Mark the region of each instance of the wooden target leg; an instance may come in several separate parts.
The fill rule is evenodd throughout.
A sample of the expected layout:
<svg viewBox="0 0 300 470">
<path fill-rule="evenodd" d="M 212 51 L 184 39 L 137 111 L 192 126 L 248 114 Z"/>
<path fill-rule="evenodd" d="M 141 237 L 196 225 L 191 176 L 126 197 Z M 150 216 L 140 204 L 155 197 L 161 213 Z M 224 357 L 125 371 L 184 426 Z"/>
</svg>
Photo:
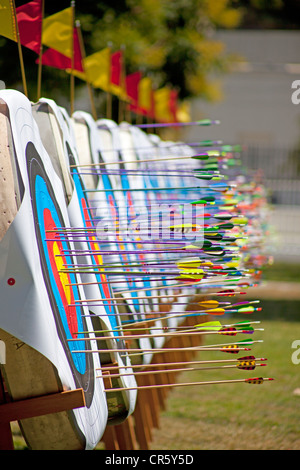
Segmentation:
<svg viewBox="0 0 300 470">
<path fill-rule="evenodd" d="M 144 391 L 139 390 L 138 397 L 134 413 L 133 414 L 135 422 L 135 426 L 136 436 L 138 442 L 141 450 L 149 450 L 149 446 L 151 441 L 151 437 L 150 430 L 148 425 L 149 419 L 149 411 L 147 406 L 146 397 Z"/>
<path fill-rule="evenodd" d="M 0 423 L 0 450 L 14 450 L 14 447 L 10 423 Z"/>
<path fill-rule="evenodd" d="M 165 406 L 166 397 L 167 393 L 166 388 L 159 388 L 158 390 L 157 388 L 157 393 L 159 401 L 160 408 L 165 411 L 166 405 Z M 161 384 L 166 383 L 166 374 L 159 374 L 154 376 L 154 380 L 156 385 L 160 385 Z M 162 363 L 164 362 L 163 353 L 157 353 L 159 354 L 155 354 L 155 357 L 152 362 Z"/>
<path fill-rule="evenodd" d="M 10 422 L 1 422 L 1 419 L 0 421 L 0 450 L 14 450 L 14 447 L 12 434 Z M 6 401 L 4 383 L 2 379 L 1 370 L 0 372 L 0 404 L 2 404 L 6 403 Z"/>
<path fill-rule="evenodd" d="M 150 419 L 149 425 L 151 429 L 159 426 L 159 414 L 160 410 L 158 392 L 157 394 L 157 389 L 150 389 L 143 391 L 147 397 L 147 401 L 149 409 Z M 155 374 L 152 374 L 153 370 L 149 369 L 146 369 L 145 372 L 151 372 L 146 375 L 141 375 L 136 377 L 138 386 L 143 386 L 156 385 Z"/>
<path fill-rule="evenodd" d="M 104 442 L 105 448 L 107 450 L 120 450 L 119 444 L 116 433 L 115 428 L 115 426 L 109 426 L 108 424 L 101 440 Z"/>
<path fill-rule="evenodd" d="M 138 450 L 138 446 L 136 437 L 134 427 L 132 416 L 129 416 L 122 424 L 118 425 L 115 426 L 115 431 L 117 438 L 120 450 Z"/>
<path fill-rule="evenodd" d="M 159 399 L 157 391 L 157 389 L 151 389 L 148 391 L 152 393 L 149 396 L 149 397 L 151 404 L 151 409 L 152 421 L 153 425 L 155 428 L 159 428 L 160 424 L 159 417 L 160 412 Z M 154 376 L 150 374 L 150 375 L 147 376 L 147 381 L 148 385 L 155 385 L 155 380 Z"/>
</svg>

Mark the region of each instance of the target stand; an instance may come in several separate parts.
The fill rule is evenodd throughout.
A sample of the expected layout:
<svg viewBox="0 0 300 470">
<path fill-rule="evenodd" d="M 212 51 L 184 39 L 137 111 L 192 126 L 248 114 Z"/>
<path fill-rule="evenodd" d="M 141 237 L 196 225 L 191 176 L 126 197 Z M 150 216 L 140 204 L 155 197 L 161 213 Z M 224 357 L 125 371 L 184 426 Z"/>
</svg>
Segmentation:
<svg viewBox="0 0 300 470">
<path fill-rule="evenodd" d="M 0 370 L 0 450 L 14 450 L 13 439 L 10 422 L 15 421 L 65 411 L 83 407 L 85 406 L 85 399 L 83 389 L 79 388 L 80 389 L 71 390 L 40 396 L 15 401 L 11 401 L 5 389 L 4 381 Z"/>
</svg>

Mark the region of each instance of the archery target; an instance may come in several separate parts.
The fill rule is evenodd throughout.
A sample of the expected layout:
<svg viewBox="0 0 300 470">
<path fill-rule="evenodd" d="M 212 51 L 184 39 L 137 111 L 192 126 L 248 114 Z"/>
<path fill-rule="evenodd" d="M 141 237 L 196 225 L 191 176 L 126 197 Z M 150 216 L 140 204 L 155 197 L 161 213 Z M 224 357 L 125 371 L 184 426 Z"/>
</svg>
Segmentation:
<svg viewBox="0 0 300 470">
<path fill-rule="evenodd" d="M 117 308 L 112 300 L 104 300 L 113 298 L 112 292 L 106 274 L 99 268 L 103 263 L 103 258 L 101 252 L 101 246 L 93 232 L 89 233 L 89 229 L 94 228 L 94 223 L 88 203 L 83 180 L 76 167 L 78 160 L 75 142 L 72 138 L 69 125 L 64 124 L 69 121 L 67 114 L 52 101 L 47 100 L 50 110 L 51 124 L 52 128 L 57 128 L 54 133 L 56 137 L 55 141 L 58 148 L 63 147 L 65 158 L 59 159 L 63 162 L 67 160 L 69 167 L 65 172 L 70 172 L 74 187 L 72 196 L 67 208 L 72 228 L 88 230 L 82 242 L 76 241 L 76 249 L 85 251 L 86 255 L 77 257 L 75 264 L 70 262 L 69 266 L 80 269 L 82 265 L 88 264 L 90 270 L 96 270 L 90 274 L 81 274 L 81 278 L 84 284 L 84 290 L 90 317 L 93 325 L 103 326 L 108 330 L 105 336 L 111 336 L 111 340 L 105 341 L 98 341 L 98 348 L 102 350 L 100 357 L 101 364 L 117 361 L 122 368 L 124 365 L 131 366 L 122 340 L 114 340 L 114 334 L 118 334 L 116 327 L 121 326 Z M 115 424 L 126 418 L 134 409 L 136 397 L 136 391 L 123 392 L 114 394 L 110 393 L 107 399 L 109 421 L 114 420 Z M 122 383 L 117 387 L 134 387 L 135 381 L 133 375 L 118 380 Z M 124 349 L 124 354 L 112 353 L 106 353 L 105 349 L 111 349 L 115 346 L 119 349 Z M 94 299 L 94 303 L 89 303 L 90 299 Z M 43 98 L 43 103 L 47 102 Z M 43 122 L 43 126 L 47 125 Z"/>
<path fill-rule="evenodd" d="M 62 238 L 50 242 L 48 230 L 68 226 L 69 222 L 61 183 L 40 140 L 38 129 L 32 117 L 30 102 L 20 93 L 6 90 L 1 92 L 0 98 L 7 104 L 15 152 L 24 186 L 24 195 L 19 211 L 0 244 L 1 257 L 6 254 L 6 263 L 1 274 L 1 298 L 3 294 L 1 326 L 5 333 L 23 344 L 28 352 L 27 358 L 23 356 L 24 375 L 21 361 L 16 360 L 20 368 L 8 367 L 5 371 L 12 396 L 21 398 L 28 393 L 30 397 L 42 390 L 44 385 L 49 393 L 65 389 L 83 388 L 86 400 L 86 406 L 69 412 L 25 420 L 21 423 L 25 437 L 32 448 L 94 448 L 103 434 L 107 421 L 107 409 L 102 381 L 95 381 L 95 367 L 100 366 L 96 356 L 76 354 L 75 350 L 84 349 L 83 344 L 76 343 L 78 329 L 84 326 L 85 321 L 80 310 L 70 303 L 84 293 L 71 287 L 72 279 L 61 272 L 61 263 L 67 259 L 62 252 L 68 247 Z M 41 375 L 37 375 L 38 361 L 32 361 L 32 368 L 26 370 L 26 363 L 34 356 L 44 361 L 45 365 Z M 12 284 L 4 283 L 6 275 L 15 280 Z M 22 376 L 22 389 L 18 383 Z M 92 340 L 88 347 L 94 348 Z M 35 380 L 38 385 L 34 390 Z"/>
</svg>

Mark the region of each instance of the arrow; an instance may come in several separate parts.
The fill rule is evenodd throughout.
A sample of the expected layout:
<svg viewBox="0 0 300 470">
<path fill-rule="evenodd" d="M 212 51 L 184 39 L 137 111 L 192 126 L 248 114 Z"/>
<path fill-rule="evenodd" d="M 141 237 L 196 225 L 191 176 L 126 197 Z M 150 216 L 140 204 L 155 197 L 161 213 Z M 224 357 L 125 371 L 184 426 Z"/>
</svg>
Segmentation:
<svg viewBox="0 0 300 470">
<path fill-rule="evenodd" d="M 170 388 L 184 386 L 191 386 L 210 385 L 221 384 L 232 383 L 236 383 L 241 382 L 253 384 L 261 384 L 266 381 L 271 381 L 275 379 L 269 378 L 258 377 L 256 378 L 241 379 L 221 380 L 201 382 L 196 382 L 182 383 L 170 384 L 150 385 L 146 386 L 119 388 L 107 389 L 103 390 L 107 393 L 112 392 L 126 391 L 133 390 L 146 390 L 151 389 Z"/>
<path fill-rule="evenodd" d="M 169 127 L 175 127 L 192 126 L 196 125 L 197 126 L 207 126 L 215 124 L 220 124 L 220 120 L 202 119 L 204 120 L 200 120 L 189 122 L 184 122 L 164 123 L 155 123 L 141 124 L 137 124 L 133 125 L 134 127 L 143 128 L 148 128 Z"/>
<path fill-rule="evenodd" d="M 67 339 L 67 341 L 79 341 L 102 340 L 121 339 L 126 340 L 135 339 L 156 338 L 161 337 L 192 336 L 220 334 L 225 335 L 234 336 L 239 333 L 244 334 L 249 334 L 251 331 L 248 329 L 244 330 L 240 330 L 233 327 L 223 327 L 217 331 L 211 330 L 203 331 L 191 330 L 191 329 L 184 331 L 168 333 L 164 332 L 157 334 L 152 333 L 140 335 L 136 334 L 132 335 L 108 336 L 104 336 L 88 338 L 75 338 Z M 262 331 L 262 328 L 257 330 Z"/>
<path fill-rule="evenodd" d="M 210 152 L 206 152 L 192 156 L 180 156 L 153 158 L 147 159 L 143 159 L 128 161 L 124 161 L 126 162 L 119 160 L 106 162 L 96 163 L 82 164 L 74 165 L 70 165 L 70 168 L 95 167 L 93 166 L 99 167 L 109 165 L 134 163 L 135 164 L 148 162 L 155 163 L 153 162 L 170 161 L 178 160 L 193 159 L 203 159 L 207 158 L 208 159 L 212 155 L 211 150 Z M 215 156 L 219 155 L 219 152 L 214 152 Z"/>
<path fill-rule="evenodd" d="M 136 369 L 140 369 L 144 367 L 148 369 L 154 369 L 158 367 L 172 366 L 171 367 L 186 365 L 221 364 L 233 364 L 235 368 L 240 362 L 249 361 L 261 362 L 262 361 L 267 361 L 267 358 L 255 358 L 255 356 L 245 356 L 240 358 L 228 359 L 202 360 L 185 362 L 187 361 L 177 362 L 153 363 L 141 365 L 140 364 L 124 366 L 114 365 L 116 366 L 103 366 L 99 368 L 96 368 L 96 370 L 106 371 L 124 369 L 128 369 L 132 370 Z"/>
<path fill-rule="evenodd" d="M 227 325 L 223 325 L 218 321 L 210 321 L 212 322 L 207 322 L 197 325 L 193 325 L 190 329 L 186 326 L 158 326 L 138 327 L 130 325 L 124 324 L 126 325 L 116 327 L 110 330 L 109 329 L 86 331 L 80 331 L 73 334 L 88 334 L 111 333 L 117 333 L 122 331 L 132 331 L 136 332 L 141 331 L 147 331 L 152 332 L 153 330 L 166 331 L 170 330 L 173 331 L 181 331 L 186 332 L 193 331 L 196 329 L 200 329 L 203 331 L 207 330 L 210 331 L 217 331 L 224 327 L 229 327 L 234 326 L 238 328 L 243 328 L 237 323 Z M 248 328 L 250 323 L 260 323 L 260 321 L 255 321 L 251 322 L 240 322 L 245 323 L 244 328 L 248 332 L 247 328 Z M 154 319 L 150 321 L 156 322 Z M 154 318 L 158 321 L 157 317 Z M 256 329 L 260 331 L 262 329 Z M 125 335 L 126 339 L 128 337 Z M 140 322 L 143 323 L 143 320 Z"/>
<path fill-rule="evenodd" d="M 135 377 L 147 375 L 152 375 L 169 373 L 176 372 L 176 373 L 183 372 L 197 371 L 216 370 L 224 369 L 237 368 L 241 370 L 253 370 L 257 367 L 261 366 L 265 366 L 268 364 L 256 364 L 255 361 L 245 361 L 245 363 L 234 365 L 227 365 L 207 367 L 185 367 L 181 368 L 169 369 L 155 370 L 123 373 L 109 374 L 109 378 L 114 378 L 121 377 L 130 376 L 134 375 Z M 95 378 L 107 378 L 107 375 L 99 375 Z"/>
<path fill-rule="evenodd" d="M 123 353 L 123 355 L 127 353 L 138 353 L 139 355 L 143 355 L 147 353 L 156 354 L 162 352 L 195 351 L 218 351 L 232 353 L 237 353 L 240 351 L 250 351 L 250 348 L 246 348 L 240 347 L 235 344 L 230 344 L 223 347 L 207 346 L 206 347 L 202 346 L 178 348 L 165 348 L 141 349 L 137 348 L 115 349 L 104 349 L 82 350 L 72 350 L 71 353 L 103 353 L 101 352 L 110 353 Z M 93 337 L 88 340 L 93 342 Z"/>
</svg>

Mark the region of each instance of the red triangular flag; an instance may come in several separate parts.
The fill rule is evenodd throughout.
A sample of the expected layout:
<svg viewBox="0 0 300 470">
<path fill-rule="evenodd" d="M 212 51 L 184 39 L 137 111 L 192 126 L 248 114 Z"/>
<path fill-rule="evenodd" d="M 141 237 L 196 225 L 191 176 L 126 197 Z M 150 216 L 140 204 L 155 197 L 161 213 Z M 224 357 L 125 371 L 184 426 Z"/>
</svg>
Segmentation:
<svg viewBox="0 0 300 470">
<path fill-rule="evenodd" d="M 21 44 L 39 54 L 40 50 L 41 39 L 42 25 L 42 0 L 34 0 L 17 8 L 16 9 L 16 14 L 20 39 Z"/>
<path fill-rule="evenodd" d="M 51 48 L 49 48 L 43 53 L 42 58 L 42 64 L 48 66 L 56 68 L 63 70 L 71 70 L 72 66 L 72 62 L 70 58 Z M 74 69 L 81 72 L 85 72 L 82 65 L 82 59 L 78 33 L 76 28 L 74 28 Z M 36 62 L 38 63 L 38 59 Z"/>
<path fill-rule="evenodd" d="M 178 122 L 177 115 L 178 108 L 177 103 L 178 94 L 177 90 L 172 89 L 170 92 L 169 103 L 170 112 L 173 117 L 173 122 Z"/>
<path fill-rule="evenodd" d="M 141 72 L 134 72 L 136 73 L 129 74 L 126 78 L 126 91 L 127 95 L 131 100 L 131 104 L 129 105 L 129 109 L 135 112 L 138 112 L 138 86 L 142 76 Z"/>
<path fill-rule="evenodd" d="M 118 51 L 110 55 L 110 92 L 118 96 L 122 99 L 129 100 L 126 94 L 125 75 L 123 65 L 123 56 L 122 51 Z"/>
<path fill-rule="evenodd" d="M 122 52 L 120 51 L 114 52 L 116 53 L 111 54 L 111 83 L 118 86 L 121 86 L 122 65 Z"/>
</svg>

